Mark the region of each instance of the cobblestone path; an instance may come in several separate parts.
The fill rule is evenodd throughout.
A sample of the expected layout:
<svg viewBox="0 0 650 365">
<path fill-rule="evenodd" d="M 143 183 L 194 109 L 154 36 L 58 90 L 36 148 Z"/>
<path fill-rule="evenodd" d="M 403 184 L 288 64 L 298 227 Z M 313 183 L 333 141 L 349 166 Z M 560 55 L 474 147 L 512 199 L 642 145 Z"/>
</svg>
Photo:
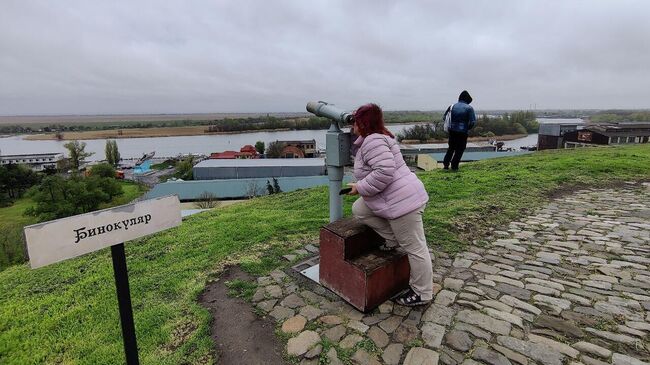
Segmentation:
<svg viewBox="0 0 650 365">
<path fill-rule="evenodd" d="M 481 363 L 496 365 L 518 364 L 625 365 L 649 364 L 650 358 L 650 185 L 644 184 L 604 190 L 581 190 L 553 201 L 543 209 L 500 230 L 495 230 L 486 247 L 473 247 L 452 259 L 438 252 L 434 261 L 436 299 L 429 306 L 412 309 L 387 302 L 371 313 L 364 315 L 317 286 L 302 284 L 280 271 L 271 272 L 271 276 L 258 278 L 259 287 L 253 299 L 257 308 L 278 320 L 281 329 L 289 338 L 286 352 L 298 358 L 301 364 L 331 363 L 476 365 Z"/>
</svg>

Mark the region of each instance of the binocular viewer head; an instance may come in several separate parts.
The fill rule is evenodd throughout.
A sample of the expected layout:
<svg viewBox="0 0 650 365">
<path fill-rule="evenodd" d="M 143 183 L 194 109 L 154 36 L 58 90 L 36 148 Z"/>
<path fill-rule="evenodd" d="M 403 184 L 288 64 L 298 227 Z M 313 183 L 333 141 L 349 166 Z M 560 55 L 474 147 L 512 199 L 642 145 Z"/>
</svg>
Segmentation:
<svg viewBox="0 0 650 365">
<path fill-rule="evenodd" d="M 323 117 L 327 118 L 341 125 L 345 125 L 352 124 L 354 117 L 352 113 L 339 108 L 333 105 L 323 101 L 312 101 L 308 102 L 306 107 L 307 111 L 316 115 L 316 116 Z"/>
</svg>

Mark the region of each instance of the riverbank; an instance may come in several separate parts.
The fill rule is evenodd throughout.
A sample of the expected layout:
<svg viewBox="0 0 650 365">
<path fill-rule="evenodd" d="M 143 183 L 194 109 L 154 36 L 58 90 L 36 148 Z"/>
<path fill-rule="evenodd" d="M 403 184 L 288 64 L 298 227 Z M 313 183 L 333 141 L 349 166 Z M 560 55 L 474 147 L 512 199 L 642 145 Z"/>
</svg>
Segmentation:
<svg viewBox="0 0 650 365">
<path fill-rule="evenodd" d="M 509 141 L 527 137 L 529 134 L 510 134 L 512 135 L 507 135 L 487 137 L 483 137 L 479 136 L 475 137 L 469 137 L 467 142 L 480 142 L 492 140 L 505 141 Z M 425 141 L 415 140 L 402 140 L 401 143 L 404 144 L 412 144 L 447 143 L 447 139 L 430 139 Z"/>
</svg>

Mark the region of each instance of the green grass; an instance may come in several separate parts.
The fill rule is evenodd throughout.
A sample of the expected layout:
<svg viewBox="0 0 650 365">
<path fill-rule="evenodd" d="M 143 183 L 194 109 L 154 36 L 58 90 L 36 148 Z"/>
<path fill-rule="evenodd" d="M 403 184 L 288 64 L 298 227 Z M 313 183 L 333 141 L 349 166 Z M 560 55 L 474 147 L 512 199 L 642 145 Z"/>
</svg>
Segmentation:
<svg viewBox="0 0 650 365">
<path fill-rule="evenodd" d="M 37 217 L 23 215 L 25 210 L 34 204 L 29 198 L 24 197 L 18 200 L 8 207 L 0 208 L 0 243 L 0 271 L 12 265 L 24 262 L 23 226 L 38 223 Z M 98 208 L 102 209 L 114 206 L 125 204 L 142 195 L 146 191 L 144 186 L 125 181 L 121 181 L 124 194 L 114 198 L 112 202 L 102 205 Z M 0 364 L 2 363 L 0 357 Z"/>
<path fill-rule="evenodd" d="M 226 281 L 225 284 L 228 288 L 228 295 L 232 297 L 236 297 L 246 299 L 244 300 L 250 301 L 254 294 L 257 289 L 257 284 L 255 283 L 239 279 L 236 279 L 231 281 Z"/>
<path fill-rule="evenodd" d="M 32 224 L 37 223 L 37 218 L 23 215 L 24 211 L 34 203 L 27 198 L 21 198 L 13 203 L 11 206 L 0 208 L 0 236 L 0 270 L 14 264 L 24 262 L 24 252 L 22 227 Z"/>
<path fill-rule="evenodd" d="M 210 314 L 196 302 L 207 280 L 214 277 L 225 264 L 244 262 L 243 268 L 258 275 L 282 264 L 279 255 L 317 239 L 319 227 L 328 222 L 327 191 L 324 187 L 259 198 L 190 217 L 179 227 L 126 244 L 131 289 L 141 362 L 145 364 L 208 364 L 213 362 L 213 345 L 209 336 Z M 650 179 L 650 145 L 639 146 L 540 152 L 524 156 L 489 160 L 462 166 L 459 174 L 436 171 L 419 175 L 426 186 L 431 198 L 424 216 L 427 236 L 432 246 L 456 253 L 474 239 L 480 239 L 487 229 L 509 221 L 542 204 L 556 189 L 606 185 L 614 181 Z M 17 265 L 0 272 L 0 363 L 22 364 L 53 363 L 76 364 L 123 364 L 122 342 L 109 251 L 104 250 L 32 271 L 25 265 Z M 352 197 L 345 200 L 345 213 L 349 216 Z"/>
</svg>

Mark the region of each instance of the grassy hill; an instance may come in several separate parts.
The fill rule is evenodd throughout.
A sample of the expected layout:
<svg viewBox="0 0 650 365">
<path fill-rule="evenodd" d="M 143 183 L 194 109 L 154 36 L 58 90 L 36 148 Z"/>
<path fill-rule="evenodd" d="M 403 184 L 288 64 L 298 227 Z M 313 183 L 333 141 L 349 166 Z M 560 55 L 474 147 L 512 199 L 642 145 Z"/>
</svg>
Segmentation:
<svg viewBox="0 0 650 365">
<path fill-rule="evenodd" d="M 23 214 L 26 209 L 34 205 L 33 201 L 26 197 L 23 197 L 15 202 L 10 206 L 0 208 L 0 241 L 0 270 L 14 264 L 24 262 L 23 231 L 24 226 L 38 223 L 38 218 L 31 216 L 26 216 Z M 144 187 L 127 181 L 121 181 L 122 188 L 124 193 L 120 196 L 115 197 L 110 203 L 102 204 L 98 209 L 104 209 L 113 206 L 125 204 L 140 196 L 144 193 Z"/>
<path fill-rule="evenodd" d="M 208 364 L 213 362 L 213 347 L 208 333 L 210 314 L 195 301 L 207 281 L 215 277 L 222 266 L 238 262 L 249 271 L 259 274 L 281 265 L 280 255 L 306 243 L 317 241 L 319 227 L 328 221 L 327 192 L 325 187 L 269 196 L 191 217 L 179 227 L 137 241 L 129 242 L 126 246 L 140 355 L 142 364 Z M 552 193 L 562 189 L 569 191 L 577 187 L 605 185 L 616 181 L 650 179 L 650 145 L 637 146 L 540 152 L 524 156 L 491 160 L 465 165 L 457 174 L 441 171 L 419 174 L 431 197 L 424 217 L 427 236 L 432 246 L 452 252 L 460 250 L 472 240 L 480 240 L 484 232 L 541 205 Z M 109 250 L 103 251 L 36 270 L 30 270 L 27 265 L 13 266 L 0 273 L 0 363 L 23 364 L 50 363 L 77 364 L 123 364 L 122 344 Z M 348 216 L 353 199 L 347 198 L 345 209 Z"/>
</svg>

